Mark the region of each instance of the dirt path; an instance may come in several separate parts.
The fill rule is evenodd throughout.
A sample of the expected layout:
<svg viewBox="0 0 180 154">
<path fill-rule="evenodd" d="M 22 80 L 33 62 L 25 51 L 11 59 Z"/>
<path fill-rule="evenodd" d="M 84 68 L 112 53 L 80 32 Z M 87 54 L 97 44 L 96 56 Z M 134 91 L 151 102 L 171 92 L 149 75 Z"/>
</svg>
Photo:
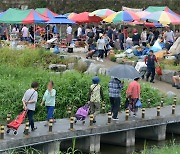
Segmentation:
<svg viewBox="0 0 180 154">
<path fill-rule="evenodd" d="M 154 87 L 160 90 L 161 92 L 166 93 L 170 91 L 172 91 L 174 93 L 180 98 L 180 89 L 177 89 L 171 86 L 171 84 L 157 80 L 154 81 L 156 82 L 151 84 L 152 86 L 153 87 Z M 103 64 L 105 68 L 110 68 L 118 64 L 114 62 L 113 62 L 106 58 L 105 58 L 103 63 L 101 62 L 96 61 L 97 64 Z M 80 56 L 85 58 L 86 54 L 84 53 L 73 53 L 73 55 Z M 95 56 L 93 59 L 94 60 L 96 60 Z"/>
</svg>

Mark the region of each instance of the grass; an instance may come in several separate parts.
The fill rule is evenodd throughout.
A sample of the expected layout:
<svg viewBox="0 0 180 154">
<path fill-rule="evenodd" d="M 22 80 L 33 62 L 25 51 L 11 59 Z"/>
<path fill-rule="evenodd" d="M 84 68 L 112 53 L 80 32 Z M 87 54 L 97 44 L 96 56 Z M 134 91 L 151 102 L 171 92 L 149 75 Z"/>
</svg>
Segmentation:
<svg viewBox="0 0 180 154">
<path fill-rule="evenodd" d="M 180 152 L 180 145 L 174 143 L 176 142 L 173 141 L 169 144 L 167 144 L 161 147 L 155 146 L 151 148 L 147 148 L 146 142 L 145 141 L 144 148 L 144 150 L 139 154 L 171 154 L 169 153 L 174 154 L 179 154 Z"/>
<path fill-rule="evenodd" d="M 86 103 L 90 85 L 91 85 L 92 75 L 86 75 L 82 73 L 76 71 L 72 71 L 64 74 L 57 74 L 50 72 L 43 67 L 47 65 L 46 61 L 48 58 L 48 63 L 52 63 L 54 61 L 63 62 L 57 58 L 57 56 L 47 52 L 39 49 L 30 51 L 31 50 L 19 51 L 13 51 L 5 49 L 4 50 L 0 49 L 0 55 L 2 59 L 0 62 L 0 123 L 5 124 L 6 116 L 8 112 L 11 112 L 14 119 L 22 110 L 22 102 L 21 100 L 25 91 L 29 88 L 31 83 L 34 81 L 38 81 L 40 85 L 38 92 L 38 97 L 39 95 L 35 117 L 36 121 L 45 120 L 46 116 L 46 112 L 45 107 L 41 107 L 40 104 L 43 95 L 46 89 L 47 82 L 50 80 L 53 80 L 55 84 L 55 88 L 57 92 L 56 101 L 56 106 L 55 117 L 58 118 L 68 117 L 66 112 L 67 106 L 73 106 L 73 115 L 78 108 Z M 162 94 L 158 90 L 151 87 L 150 84 L 141 83 L 141 100 L 144 107 L 147 107 L 147 99 L 151 98 L 152 107 L 159 105 Z M 110 110 L 110 106 L 108 92 L 108 83 L 110 78 L 106 76 L 100 76 L 105 98 L 106 106 L 106 111 Z M 125 97 L 125 93 L 127 88 L 128 82 L 126 82 L 124 88 L 121 93 L 121 100 L 122 108 L 124 108 Z M 172 100 L 165 99 L 165 104 L 171 104 Z M 17 53 L 12 55 L 13 52 L 17 52 Z M 35 62 L 39 65 L 34 65 Z"/>
</svg>

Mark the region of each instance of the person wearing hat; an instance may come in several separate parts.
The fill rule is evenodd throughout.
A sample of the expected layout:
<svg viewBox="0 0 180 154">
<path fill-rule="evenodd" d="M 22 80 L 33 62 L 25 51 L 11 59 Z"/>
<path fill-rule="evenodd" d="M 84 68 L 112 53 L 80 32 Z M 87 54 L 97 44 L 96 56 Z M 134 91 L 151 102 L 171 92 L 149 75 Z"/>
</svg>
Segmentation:
<svg viewBox="0 0 180 154">
<path fill-rule="evenodd" d="M 96 116 L 100 111 L 100 104 L 101 100 L 104 101 L 103 91 L 101 85 L 99 84 L 100 80 L 101 79 L 97 76 L 95 76 L 94 78 L 93 76 L 92 83 L 93 83 L 90 87 L 88 98 L 88 99 L 90 106 L 90 113 L 93 114 L 94 114 L 94 118 L 93 123 L 96 123 Z"/>
<path fill-rule="evenodd" d="M 100 33 L 99 36 L 100 37 L 97 41 L 97 47 L 99 54 L 97 58 L 97 61 L 99 61 L 103 62 L 104 53 L 106 48 L 106 42 L 102 33 Z"/>
<path fill-rule="evenodd" d="M 108 86 L 109 90 L 109 96 L 111 105 L 111 109 L 112 115 L 113 120 L 118 120 L 118 112 L 120 108 L 120 93 L 124 85 L 124 82 L 121 82 L 119 79 L 115 78 L 112 77 L 110 81 Z"/>
<path fill-rule="evenodd" d="M 130 82 L 127 89 L 126 94 L 126 98 L 130 99 L 129 100 L 128 108 L 129 108 L 132 113 L 133 111 L 133 116 L 136 116 L 136 114 L 138 110 L 137 106 L 136 108 L 136 103 L 140 97 L 140 95 L 141 91 L 139 82 L 140 78 L 141 77 L 138 77 L 133 80 L 135 81 Z"/>
</svg>

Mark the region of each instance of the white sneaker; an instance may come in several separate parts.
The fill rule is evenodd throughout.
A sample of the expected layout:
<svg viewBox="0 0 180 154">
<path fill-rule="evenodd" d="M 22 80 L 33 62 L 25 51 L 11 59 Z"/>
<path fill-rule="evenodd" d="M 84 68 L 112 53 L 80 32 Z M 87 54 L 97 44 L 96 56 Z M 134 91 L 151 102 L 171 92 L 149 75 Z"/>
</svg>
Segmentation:
<svg viewBox="0 0 180 154">
<path fill-rule="evenodd" d="M 95 58 L 98 60 L 96 61 L 99 61 L 99 57 Z"/>
<path fill-rule="evenodd" d="M 100 62 L 103 62 L 103 59 L 100 59 Z"/>
<path fill-rule="evenodd" d="M 112 120 L 116 121 L 120 119 L 117 118 L 112 118 Z"/>
</svg>

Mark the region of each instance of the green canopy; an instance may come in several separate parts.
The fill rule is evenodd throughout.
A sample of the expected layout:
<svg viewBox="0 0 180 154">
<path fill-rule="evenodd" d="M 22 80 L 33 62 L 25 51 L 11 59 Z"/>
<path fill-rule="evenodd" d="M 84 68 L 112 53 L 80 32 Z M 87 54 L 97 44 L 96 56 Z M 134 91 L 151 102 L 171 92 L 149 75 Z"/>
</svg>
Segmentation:
<svg viewBox="0 0 180 154">
<path fill-rule="evenodd" d="M 162 11 L 164 11 L 169 8 L 165 6 L 159 6 L 161 7 L 157 6 L 149 6 L 146 10 L 146 11 L 151 12 Z"/>
<path fill-rule="evenodd" d="M 45 22 L 49 20 L 49 18 L 47 18 L 38 13 L 34 10 L 32 9 L 24 10 L 9 8 L 8 10 L 4 12 L 2 16 L 0 16 L 0 23 L 18 24 L 28 24 L 37 23 L 41 23 Z"/>
</svg>

